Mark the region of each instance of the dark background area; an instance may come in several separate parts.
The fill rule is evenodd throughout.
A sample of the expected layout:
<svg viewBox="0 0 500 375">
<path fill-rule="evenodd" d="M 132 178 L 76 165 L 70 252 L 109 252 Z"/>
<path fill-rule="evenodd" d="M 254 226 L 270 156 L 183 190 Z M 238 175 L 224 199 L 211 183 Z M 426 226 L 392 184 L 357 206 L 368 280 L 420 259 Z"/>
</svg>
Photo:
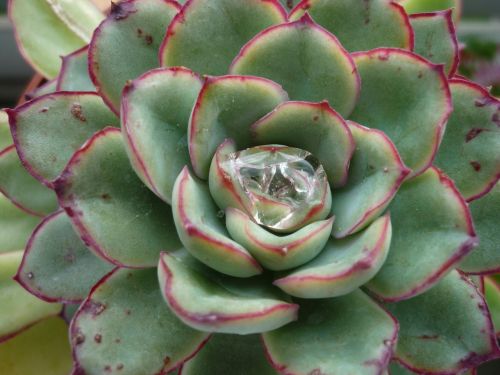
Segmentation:
<svg viewBox="0 0 500 375">
<path fill-rule="evenodd" d="M 33 71 L 23 60 L 16 47 L 11 27 L 5 14 L 7 0 L 0 0 L 0 108 L 14 106 L 19 96 L 33 75 Z M 463 20 L 459 28 L 459 39 L 467 44 L 477 44 L 480 51 L 487 49 L 486 53 L 490 53 L 493 46 L 500 50 L 500 0 L 464 0 Z M 500 375 L 500 361 L 484 365 L 479 371 L 479 375 Z"/>
</svg>

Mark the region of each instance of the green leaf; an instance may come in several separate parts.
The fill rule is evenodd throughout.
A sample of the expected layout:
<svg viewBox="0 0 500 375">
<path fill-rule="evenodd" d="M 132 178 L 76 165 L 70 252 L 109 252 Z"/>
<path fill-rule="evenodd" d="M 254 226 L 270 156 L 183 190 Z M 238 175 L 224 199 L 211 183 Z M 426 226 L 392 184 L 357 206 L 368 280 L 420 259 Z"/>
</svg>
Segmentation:
<svg viewBox="0 0 500 375">
<path fill-rule="evenodd" d="M 349 164 L 355 145 L 350 131 L 344 119 L 325 102 L 318 103 L 304 102 L 284 102 L 273 111 L 252 125 L 252 133 L 257 144 L 281 144 L 306 150 L 314 154 L 324 168 L 332 187 L 338 187 L 345 184 L 348 176 Z"/>
<path fill-rule="evenodd" d="M 67 375 L 71 369 L 71 355 L 67 332 L 67 325 L 60 317 L 52 317 L 37 324 L 4 343 L 0 344 L 0 373 L 8 375 L 34 375 L 39 374 L 62 375 Z"/>
<path fill-rule="evenodd" d="M 442 11 L 448 9 L 453 9 L 453 17 L 455 22 L 459 21 L 462 10 L 462 0 L 397 0 L 405 9 L 408 14 L 424 13 L 427 12 Z"/>
<path fill-rule="evenodd" d="M 46 81 L 46 82 L 40 85 L 32 91 L 24 95 L 24 99 L 28 101 L 41 96 L 52 93 L 56 91 L 57 87 L 58 78 L 54 78 L 54 79 Z M 36 75 L 33 79 L 34 80 L 36 79 Z"/>
<path fill-rule="evenodd" d="M 3 253 L 23 249 L 33 230 L 40 220 L 40 217 L 29 214 L 12 203 L 10 200 L 0 193 L 0 254 Z"/>
<path fill-rule="evenodd" d="M 117 269 L 100 281 L 79 309 L 72 322 L 70 329 L 76 367 L 81 373 L 96 374 L 111 372 L 127 375 L 166 373 L 180 364 L 199 350 L 208 337 L 207 334 L 193 330 L 180 322 L 174 314 L 170 312 L 162 299 L 155 270 L 135 270 Z"/>
<path fill-rule="evenodd" d="M 454 111 L 450 118 L 436 161 L 437 165 L 453 178 L 464 197 L 469 201 L 479 198 L 490 190 L 500 178 L 500 101 L 483 88 L 475 83 L 462 79 L 452 79 L 450 85 L 453 97 Z"/>
<path fill-rule="evenodd" d="M 57 76 L 61 65 L 61 61 L 60 57 L 68 54 L 84 45 L 85 41 L 70 30 L 66 24 L 61 20 L 47 0 L 10 0 L 9 5 L 9 17 L 14 26 L 17 42 L 22 54 L 28 62 L 32 65 L 34 69 L 47 78 L 53 78 Z"/>
<path fill-rule="evenodd" d="M 456 271 L 452 272 L 428 292 L 409 300 L 386 306 L 400 323 L 400 333 L 395 356 L 397 360 L 420 373 L 458 373 L 462 370 L 477 366 L 483 362 L 497 358 L 500 354 L 497 344 L 489 313 L 484 299 L 472 283 Z"/>
<path fill-rule="evenodd" d="M 266 359 L 262 345 L 257 335 L 234 335 L 214 334 L 200 352 L 192 359 L 182 366 L 182 375 L 198 375 L 203 374 L 207 375 L 226 374 L 267 375 L 277 375 L 277 372 L 274 370 Z"/>
<path fill-rule="evenodd" d="M 272 25 L 281 23 L 286 21 L 286 13 L 276 0 L 265 1 L 257 0 L 190 0 L 182 9 L 170 25 L 160 50 L 160 61 L 162 66 L 185 66 L 201 74 L 220 75 L 225 74 L 232 60 L 240 50 L 242 46 L 260 31 Z"/>
<path fill-rule="evenodd" d="M 357 101 L 360 88 L 359 76 L 355 65 L 351 57 L 334 36 L 319 26 L 306 14 L 300 20 L 283 24 L 264 30 L 242 48 L 240 52 L 231 65 L 230 72 L 234 74 L 252 75 L 268 78 L 282 85 L 292 100 L 304 100 L 316 102 L 326 100 L 338 112 L 343 116 L 350 115 Z"/>
<path fill-rule="evenodd" d="M 57 79 L 57 91 L 96 91 L 96 89 L 90 78 L 88 67 L 88 46 L 86 46 L 62 58 L 62 63 L 61 70 Z"/>
<path fill-rule="evenodd" d="M 410 21 L 415 33 L 415 47 L 414 51 L 435 64 L 445 64 L 445 71 L 450 77 L 454 75 L 459 65 L 459 47 L 456 33 L 452 18 L 452 10 L 450 9 L 445 11 L 432 13 L 423 13 L 412 15 Z"/>
<path fill-rule="evenodd" d="M 363 51 L 381 47 L 391 47 L 413 49 L 413 32 L 408 17 L 401 6 L 392 1 L 382 0 L 353 1 L 349 0 L 304 0 L 296 7 L 290 15 L 290 20 L 295 21 L 308 12 L 316 22 L 336 36 L 348 51 Z"/>
<path fill-rule="evenodd" d="M 267 279 L 261 279 L 257 278 L 244 280 L 212 275 L 188 258 L 169 254 L 163 253 L 160 259 L 158 273 L 163 296 L 172 311 L 186 324 L 196 329 L 209 332 L 229 333 L 242 335 L 270 331 L 289 323 L 297 319 L 298 306 L 284 301 L 279 293 L 273 289 Z"/>
<path fill-rule="evenodd" d="M 349 165 L 349 178 L 345 187 L 335 190 L 332 195 L 332 213 L 336 218 L 333 229 L 334 237 L 341 238 L 356 232 L 364 228 L 379 216 L 389 204 L 395 195 L 406 177 L 410 172 L 403 163 L 395 146 L 383 132 L 375 129 L 370 129 L 349 121 L 348 125 L 354 138 L 355 149 Z"/>
<path fill-rule="evenodd" d="M 498 229 L 498 209 L 500 206 L 500 182 L 498 182 L 491 192 L 481 198 L 470 203 L 470 208 L 479 240 L 479 246 L 475 249 L 463 260 L 459 266 L 460 269 L 468 273 L 480 274 L 483 273 L 496 273 L 500 272 L 500 232 Z"/>
<path fill-rule="evenodd" d="M 23 167 L 17 153 L 14 144 L 0 152 L 0 192 L 10 199 L 14 204 L 28 213 L 38 216 L 43 216 L 55 210 L 57 206 L 57 202 L 54 192 L 42 184 L 29 174 L 27 170 Z"/>
<path fill-rule="evenodd" d="M 0 150 L 2 150 L 7 147 L 13 144 L 13 140 L 11 134 L 9 126 L 9 121 L 8 116 L 6 111 L 2 110 L 0 110 Z"/>
<path fill-rule="evenodd" d="M 497 338 L 500 334 L 500 285 L 494 279 L 489 277 L 484 277 L 485 291 L 485 296 L 491 315 Z"/>
<path fill-rule="evenodd" d="M 202 85 L 202 81 L 199 76 L 185 68 L 173 68 L 171 69 L 158 69 L 149 72 L 134 81 L 124 89 L 122 101 L 122 123 L 126 149 L 135 171 L 144 183 L 154 192 L 166 202 L 171 203 L 173 186 L 178 175 L 184 166 L 189 164 L 189 153 L 187 137 L 188 121 L 194 104 Z"/>
<path fill-rule="evenodd" d="M 95 31 L 89 47 L 89 68 L 92 80 L 101 96 L 114 112 L 119 113 L 120 107 L 120 99 L 123 88 L 128 80 L 134 79 L 143 73 L 158 66 L 158 50 L 167 27 L 179 10 L 179 3 L 169 0 L 133 0 L 114 4 L 110 13 L 106 19 Z"/>
<path fill-rule="evenodd" d="M 302 265 L 317 256 L 324 249 L 332 230 L 333 218 L 327 220 L 317 221 L 306 226 L 289 235 L 283 236 L 279 236 L 269 232 L 258 225 L 246 214 L 238 209 L 228 208 L 226 211 L 226 226 L 232 238 L 247 249 L 263 266 L 271 270 L 283 270 L 293 268 Z"/>
<path fill-rule="evenodd" d="M 381 268 L 388 254 L 391 241 L 392 229 L 390 217 L 387 215 L 378 219 L 364 231 L 341 240 L 330 240 L 318 257 L 274 282 L 280 288 L 290 295 L 301 298 L 330 298 L 347 294 L 361 286 L 371 279 Z"/>
<path fill-rule="evenodd" d="M 188 140 L 192 166 L 197 176 L 204 179 L 208 178 L 210 164 L 217 148 L 225 139 L 230 138 L 236 142 L 238 149 L 243 149 L 250 146 L 251 137 L 250 126 L 259 119 L 271 111 L 279 104 L 288 99 L 287 95 L 278 84 L 263 78 L 255 77 L 228 76 L 208 77 L 199 95 L 190 119 Z"/>
<path fill-rule="evenodd" d="M 350 294 L 339 298 L 301 302 L 300 317 L 298 321 L 277 330 L 263 334 L 264 344 L 269 357 L 275 369 L 282 373 L 299 375 L 314 374 L 345 374 L 374 375 L 379 374 L 388 366 L 397 337 L 398 326 L 396 321 L 384 310 L 371 299 L 361 291 L 357 290 Z"/>
<path fill-rule="evenodd" d="M 21 265 L 15 279 L 26 289 L 36 296 L 49 302 L 56 302 L 75 303 L 83 300 L 88 294 L 92 286 L 114 267 L 110 264 L 105 262 L 95 256 L 84 244 L 72 227 L 71 222 L 64 212 L 60 211 L 45 218 L 32 235 L 27 245 Z"/>
<path fill-rule="evenodd" d="M 250 277 L 262 273 L 262 268 L 246 249 L 229 238 L 225 227 L 218 214 L 219 210 L 211 199 L 209 190 L 205 183 L 192 176 L 186 167 L 179 175 L 174 186 L 172 207 L 175 224 L 181 240 L 186 249 L 198 260 L 216 270 L 225 274 L 237 277 Z"/>
<path fill-rule="evenodd" d="M 359 102 L 350 119 L 366 126 L 379 129 L 386 133 L 394 143 L 406 165 L 413 170 L 412 176 L 420 174 L 431 165 L 438 148 L 446 122 L 452 110 L 451 97 L 446 76 L 443 71 L 442 66 L 434 65 L 415 54 L 403 50 L 383 48 L 355 54 L 355 60 L 363 83 Z"/>
<path fill-rule="evenodd" d="M 0 342 L 10 338 L 32 325 L 48 317 L 57 315 L 61 310 L 62 306 L 59 304 L 45 302 L 30 294 L 13 279 L 20 264 L 23 255 L 22 251 L 5 253 L 0 254 L 0 306 L 3 306 L 0 310 Z M 4 360 L 0 361 L 0 369 Z"/>
<path fill-rule="evenodd" d="M 51 187 L 53 180 L 57 178 L 75 151 L 95 132 L 107 126 L 119 126 L 119 120 L 109 109 L 97 94 L 85 92 L 55 92 L 35 99 L 9 112 L 12 132 L 20 155 L 29 172 L 39 180 Z"/>
<path fill-rule="evenodd" d="M 171 212 L 168 206 L 154 195 L 138 178 L 131 167 L 125 151 L 121 131 L 115 128 L 106 128 L 93 136 L 71 159 L 58 180 L 54 183 L 61 205 L 70 217 L 74 226 L 86 245 L 103 258 L 116 265 L 134 267 L 152 267 L 157 264 L 160 251 L 177 249 L 181 246 L 176 233 Z"/>
<path fill-rule="evenodd" d="M 370 291 L 386 301 L 395 301 L 410 298 L 427 290 L 439 281 L 458 262 L 478 244 L 468 207 L 451 180 L 433 166 L 423 174 L 404 183 L 389 208 L 393 225 L 393 234 L 391 248 L 387 259 L 380 271 L 367 285 Z"/>
</svg>

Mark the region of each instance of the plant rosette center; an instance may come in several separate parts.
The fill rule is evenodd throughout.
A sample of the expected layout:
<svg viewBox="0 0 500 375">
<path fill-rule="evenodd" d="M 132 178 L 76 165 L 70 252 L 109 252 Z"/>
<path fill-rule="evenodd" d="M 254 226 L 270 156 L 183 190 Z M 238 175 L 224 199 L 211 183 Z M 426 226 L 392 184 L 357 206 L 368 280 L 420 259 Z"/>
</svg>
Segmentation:
<svg viewBox="0 0 500 375">
<path fill-rule="evenodd" d="M 220 159 L 219 166 L 227 182 L 238 196 L 238 200 L 244 209 L 257 224 L 276 232 L 290 232 L 311 221 L 311 218 L 324 219 L 328 214 L 330 195 L 328 180 L 324 169 L 317 159 L 310 152 L 296 148 L 278 145 L 264 145 L 226 154 Z M 318 210 L 322 214 L 318 218 Z M 221 206 L 226 209 L 225 204 Z"/>
</svg>

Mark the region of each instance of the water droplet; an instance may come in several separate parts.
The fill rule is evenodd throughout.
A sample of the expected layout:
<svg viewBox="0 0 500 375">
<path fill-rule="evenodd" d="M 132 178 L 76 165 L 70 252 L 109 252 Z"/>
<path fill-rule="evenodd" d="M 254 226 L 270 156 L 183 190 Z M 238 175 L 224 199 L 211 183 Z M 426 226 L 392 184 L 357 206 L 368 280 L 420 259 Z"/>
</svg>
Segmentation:
<svg viewBox="0 0 500 375">
<path fill-rule="evenodd" d="M 27 275 L 28 279 L 30 279 L 30 280 L 34 278 L 34 274 L 31 272 L 30 271 Z"/>
</svg>

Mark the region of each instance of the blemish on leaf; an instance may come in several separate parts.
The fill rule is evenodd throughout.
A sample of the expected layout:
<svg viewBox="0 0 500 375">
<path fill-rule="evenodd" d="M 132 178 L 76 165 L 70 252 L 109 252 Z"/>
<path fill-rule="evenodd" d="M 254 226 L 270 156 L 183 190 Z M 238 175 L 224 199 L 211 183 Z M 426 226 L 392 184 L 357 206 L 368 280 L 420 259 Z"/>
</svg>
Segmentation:
<svg viewBox="0 0 500 375">
<path fill-rule="evenodd" d="M 470 161 L 470 164 L 476 172 L 479 172 L 481 169 L 481 164 L 479 162 L 475 161 Z"/>
<path fill-rule="evenodd" d="M 492 122 L 496 124 L 499 128 L 500 126 L 500 112 L 495 112 L 492 116 L 491 121 L 492 119 Z"/>
<path fill-rule="evenodd" d="M 28 280 L 29 278 L 30 280 L 34 278 L 34 276 L 33 272 L 28 272 L 27 276 Z"/>
<path fill-rule="evenodd" d="M 85 339 L 85 337 L 82 333 L 78 333 L 74 338 L 74 341 L 75 345 L 79 345 L 83 343 L 84 343 Z"/>
<path fill-rule="evenodd" d="M 124 365 L 120 363 L 120 364 L 117 365 L 116 368 L 118 371 L 122 370 L 124 367 Z"/>
<path fill-rule="evenodd" d="M 102 335 L 100 334 L 96 334 L 94 337 L 94 341 L 97 343 L 101 343 L 102 341 Z"/>
<path fill-rule="evenodd" d="M 71 110 L 71 114 L 77 119 L 83 122 L 85 122 L 87 121 L 85 116 L 83 114 L 82 107 L 80 104 L 76 104 L 76 103 L 72 105 Z"/>
<path fill-rule="evenodd" d="M 110 200 L 111 198 L 111 196 L 109 194 L 105 193 L 101 195 L 101 198 L 104 200 Z"/>
<path fill-rule="evenodd" d="M 152 35 L 148 34 L 146 34 L 144 38 L 145 41 L 147 45 L 151 45 L 153 43 L 153 39 Z"/>
<path fill-rule="evenodd" d="M 475 138 L 481 133 L 488 129 L 480 128 L 472 128 L 466 135 L 465 140 L 466 138 L 466 142 L 469 142 Z"/>
<path fill-rule="evenodd" d="M 137 12 L 137 10 L 134 5 L 133 3 L 127 2 L 123 2 L 117 3 L 111 2 L 110 16 L 117 20 L 117 21 L 125 19 L 131 14 Z"/>
<path fill-rule="evenodd" d="M 92 315 L 95 316 L 101 315 L 100 314 L 105 311 L 106 307 L 105 305 L 99 302 L 95 302 L 91 300 L 84 306 L 84 309 Z"/>
<path fill-rule="evenodd" d="M 131 310 L 129 309 L 125 309 L 125 314 L 127 315 L 131 315 Z"/>
<path fill-rule="evenodd" d="M 486 106 L 488 102 L 488 99 L 486 98 L 482 98 L 480 99 L 476 99 L 475 102 L 475 106 L 480 108 Z"/>
<path fill-rule="evenodd" d="M 387 53 L 382 53 L 377 56 L 380 61 L 388 61 L 389 59 L 389 54 Z"/>
<path fill-rule="evenodd" d="M 315 115 L 313 118 L 313 121 L 318 121 L 319 119 L 319 115 Z"/>
<path fill-rule="evenodd" d="M 417 337 L 420 339 L 427 340 L 434 340 L 439 338 L 439 335 L 422 335 Z"/>
<path fill-rule="evenodd" d="M 39 113 L 45 113 L 50 109 L 46 107 L 45 107 L 41 109 L 40 108 Z"/>
<path fill-rule="evenodd" d="M 121 343 L 121 339 L 117 338 L 116 340 L 115 338 L 115 343 L 118 343 L 116 344 Z"/>
<path fill-rule="evenodd" d="M 311 371 L 311 373 L 310 371 L 308 375 L 327 375 L 324 373 L 319 369 L 315 369 Z"/>
<path fill-rule="evenodd" d="M 418 79 L 422 79 L 423 77 L 423 72 L 421 71 L 419 71 L 418 75 Z"/>
<path fill-rule="evenodd" d="M 111 366 L 110 365 L 106 365 L 104 368 L 104 371 L 107 372 L 111 372 L 112 370 Z"/>
</svg>

